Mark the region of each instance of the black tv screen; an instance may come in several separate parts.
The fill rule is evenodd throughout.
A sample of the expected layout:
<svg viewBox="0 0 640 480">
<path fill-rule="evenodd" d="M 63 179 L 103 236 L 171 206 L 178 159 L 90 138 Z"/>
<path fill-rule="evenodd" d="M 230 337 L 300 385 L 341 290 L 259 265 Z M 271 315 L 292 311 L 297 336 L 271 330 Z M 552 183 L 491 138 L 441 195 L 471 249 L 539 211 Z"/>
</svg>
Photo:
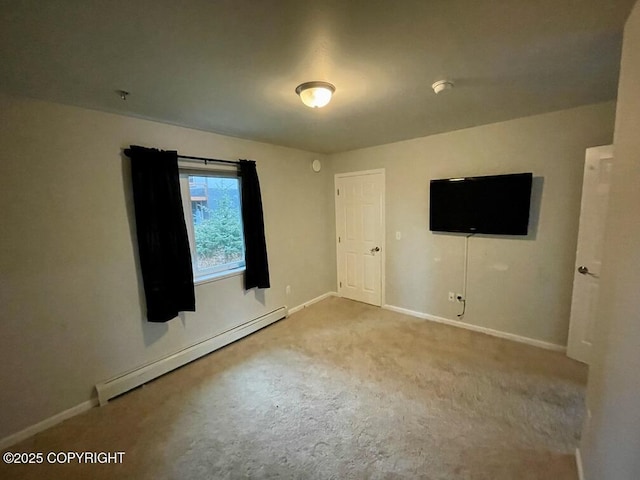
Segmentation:
<svg viewBox="0 0 640 480">
<path fill-rule="evenodd" d="M 532 176 L 532 172 L 502 175 L 456 178 L 430 180 L 430 230 L 438 232 L 454 232 L 511 235 L 527 235 L 528 231 Z"/>
</svg>

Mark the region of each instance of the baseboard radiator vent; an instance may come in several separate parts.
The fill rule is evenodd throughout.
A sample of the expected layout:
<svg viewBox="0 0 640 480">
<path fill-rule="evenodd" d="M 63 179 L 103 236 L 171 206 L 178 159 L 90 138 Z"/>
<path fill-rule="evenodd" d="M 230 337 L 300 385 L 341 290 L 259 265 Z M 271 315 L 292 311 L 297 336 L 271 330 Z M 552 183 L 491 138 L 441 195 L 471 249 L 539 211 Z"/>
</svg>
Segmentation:
<svg viewBox="0 0 640 480">
<path fill-rule="evenodd" d="M 114 378 L 96 385 L 100 406 L 104 405 L 111 399 L 141 385 L 214 351 L 286 317 L 288 313 L 286 307 L 281 307 L 269 313 L 222 333 L 186 348 L 178 352 Z"/>
</svg>

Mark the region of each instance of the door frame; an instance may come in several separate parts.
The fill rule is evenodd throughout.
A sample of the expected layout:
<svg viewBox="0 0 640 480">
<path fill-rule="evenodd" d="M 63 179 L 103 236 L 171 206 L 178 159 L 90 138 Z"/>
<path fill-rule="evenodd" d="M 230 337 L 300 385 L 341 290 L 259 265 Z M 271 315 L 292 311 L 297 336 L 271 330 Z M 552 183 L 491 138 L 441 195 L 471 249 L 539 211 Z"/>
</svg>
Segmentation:
<svg viewBox="0 0 640 480">
<path fill-rule="evenodd" d="M 380 307 L 386 306 L 386 284 L 385 280 L 386 258 L 386 170 L 384 168 L 334 174 L 334 186 L 333 199 L 334 197 L 335 229 L 336 261 L 336 289 L 340 297 L 339 289 L 340 273 L 338 264 L 339 260 L 338 253 L 339 245 L 337 232 L 338 230 L 338 212 L 337 187 L 338 179 L 356 176 L 362 176 L 378 174 L 382 174 L 382 188 L 381 192 L 382 196 L 381 219 L 381 249 L 380 256 L 381 268 L 380 273 L 381 303 Z"/>
</svg>

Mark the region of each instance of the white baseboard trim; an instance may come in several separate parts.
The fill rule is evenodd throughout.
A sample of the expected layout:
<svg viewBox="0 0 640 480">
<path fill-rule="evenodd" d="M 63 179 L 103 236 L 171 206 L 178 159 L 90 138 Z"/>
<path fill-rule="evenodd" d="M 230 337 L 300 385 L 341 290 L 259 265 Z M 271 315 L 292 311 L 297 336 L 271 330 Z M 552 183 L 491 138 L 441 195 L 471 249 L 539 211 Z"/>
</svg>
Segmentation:
<svg viewBox="0 0 640 480">
<path fill-rule="evenodd" d="M 273 311 L 255 319 L 186 348 L 178 352 L 133 370 L 129 372 L 96 385 L 100 406 L 104 405 L 112 398 L 128 391 L 195 360 L 288 316 L 286 307 L 281 307 Z"/>
<path fill-rule="evenodd" d="M 578 473 L 578 476 L 579 480 L 585 480 L 584 474 L 583 465 L 580 449 L 576 447 L 576 465 Z"/>
<path fill-rule="evenodd" d="M 70 418 L 87 411 L 98 405 L 98 398 L 93 398 L 80 404 L 63 411 L 44 420 L 36 424 L 30 426 L 20 431 L 10 435 L 0 440 L 0 450 L 3 450 L 30 437 Z"/>
<path fill-rule="evenodd" d="M 290 315 L 320 301 L 332 296 L 338 296 L 337 292 L 331 291 L 323 294 L 304 303 L 295 307 L 289 309 L 288 314 Z"/>
<path fill-rule="evenodd" d="M 549 350 L 566 353 L 566 346 L 559 345 L 547 342 L 489 328 L 466 323 L 457 320 L 453 320 L 407 309 L 391 305 L 385 304 L 382 308 L 399 313 L 444 324 L 482 333 L 489 335 L 514 341 L 533 346 Z"/>
</svg>

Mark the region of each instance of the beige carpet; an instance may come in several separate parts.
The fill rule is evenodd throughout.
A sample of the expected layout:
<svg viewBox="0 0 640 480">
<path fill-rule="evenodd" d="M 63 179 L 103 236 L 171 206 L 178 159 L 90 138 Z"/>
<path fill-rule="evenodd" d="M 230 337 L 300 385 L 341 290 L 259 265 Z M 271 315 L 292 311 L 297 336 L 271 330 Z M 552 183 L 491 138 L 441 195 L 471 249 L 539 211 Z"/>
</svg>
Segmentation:
<svg viewBox="0 0 640 480">
<path fill-rule="evenodd" d="M 125 451 L 122 465 L 0 465 L 0 479 L 74 478 L 189 479 L 280 478 L 303 479 L 555 479 L 576 479 L 574 453 L 582 420 L 586 368 L 562 355 L 410 317 L 342 299 L 330 298 L 236 343 L 110 402 L 12 447 L 10 451 Z"/>
</svg>

